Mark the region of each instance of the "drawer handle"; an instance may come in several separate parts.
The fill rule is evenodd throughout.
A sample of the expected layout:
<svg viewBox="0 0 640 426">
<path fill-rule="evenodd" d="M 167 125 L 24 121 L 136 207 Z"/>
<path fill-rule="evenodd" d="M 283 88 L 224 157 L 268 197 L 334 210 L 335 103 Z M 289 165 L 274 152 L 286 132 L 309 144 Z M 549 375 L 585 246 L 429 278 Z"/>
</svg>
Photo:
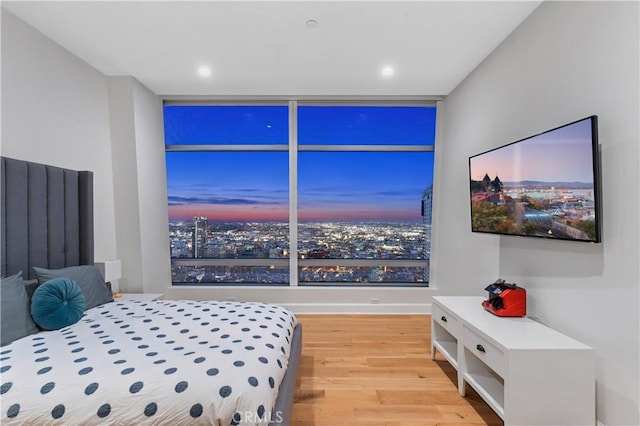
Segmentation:
<svg viewBox="0 0 640 426">
<path fill-rule="evenodd" d="M 443 315 L 442 317 L 441 315 L 441 319 L 443 322 L 447 322 L 447 318 Z"/>
<path fill-rule="evenodd" d="M 484 353 L 486 352 L 484 347 L 480 344 L 477 344 L 476 349 L 481 352 Z"/>
</svg>

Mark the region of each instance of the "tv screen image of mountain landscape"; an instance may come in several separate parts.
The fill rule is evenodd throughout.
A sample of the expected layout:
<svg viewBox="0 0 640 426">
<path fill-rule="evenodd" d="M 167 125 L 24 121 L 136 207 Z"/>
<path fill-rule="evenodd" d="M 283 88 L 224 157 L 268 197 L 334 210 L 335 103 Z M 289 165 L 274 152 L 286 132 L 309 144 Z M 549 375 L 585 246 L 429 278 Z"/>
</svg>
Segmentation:
<svg viewBox="0 0 640 426">
<path fill-rule="evenodd" d="M 599 238 L 597 221 L 596 174 L 594 164 L 594 140 L 592 136 L 595 129 L 595 117 L 591 117 L 472 157 L 469 159 L 472 231 L 479 232 L 597 242 Z"/>
</svg>

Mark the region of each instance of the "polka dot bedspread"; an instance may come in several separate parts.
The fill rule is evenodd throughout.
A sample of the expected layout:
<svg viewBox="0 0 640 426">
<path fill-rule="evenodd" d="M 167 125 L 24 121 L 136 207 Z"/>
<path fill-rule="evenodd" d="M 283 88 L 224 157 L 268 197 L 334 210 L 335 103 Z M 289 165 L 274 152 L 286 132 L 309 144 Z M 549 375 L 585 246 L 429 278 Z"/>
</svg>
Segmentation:
<svg viewBox="0 0 640 426">
<path fill-rule="evenodd" d="M 282 307 L 260 303 L 172 301 L 116 301 L 87 310 L 81 320 L 66 328 L 29 335 L 0 349 L 0 372 L 1 424 L 59 424 L 70 425 L 111 424 L 268 425 L 287 365 L 293 329 L 297 323 L 295 315 Z"/>
</svg>

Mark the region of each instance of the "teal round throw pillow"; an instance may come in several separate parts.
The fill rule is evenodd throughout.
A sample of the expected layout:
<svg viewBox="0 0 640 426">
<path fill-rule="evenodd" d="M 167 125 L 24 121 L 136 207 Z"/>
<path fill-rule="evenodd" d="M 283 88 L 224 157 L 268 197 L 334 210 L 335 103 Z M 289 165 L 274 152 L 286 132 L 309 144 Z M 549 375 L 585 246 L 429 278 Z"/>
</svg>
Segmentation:
<svg viewBox="0 0 640 426">
<path fill-rule="evenodd" d="M 56 330 L 76 323 L 83 316 L 85 305 L 85 300 L 82 292 L 76 282 L 68 278 L 55 278 L 44 283 L 36 289 L 32 297 L 31 304 L 31 315 L 35 323 L 45 330 Z"/>
</svg>

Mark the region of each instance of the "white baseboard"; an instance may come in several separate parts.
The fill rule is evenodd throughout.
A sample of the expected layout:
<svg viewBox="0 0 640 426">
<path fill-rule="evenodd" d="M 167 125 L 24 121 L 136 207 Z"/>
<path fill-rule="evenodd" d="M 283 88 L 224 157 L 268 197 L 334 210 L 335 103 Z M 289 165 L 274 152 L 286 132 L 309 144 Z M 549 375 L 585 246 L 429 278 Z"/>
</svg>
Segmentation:
<svg viewBox="0 0 640 426">
<path fill-rule="evenodd" d="M 400 315 L 405 314 L 431 314 L 431 304 L 409 304 L 405 303 L 399 304 L 393 304 L 389 303 L 381 304 L 338 303 L 277 303 L 297 314 L 396 314 Z"/>
<path fill-rule="evenodd" d="M 287 308 L 296 313 L 321 314 L 429 314 L 431 310 L 431 302 L 432 296 L 437 294 L 437 289 L 412 287 L 405 288 L 361 287 L 280 287 L 222 286 L 218 287 L 210 286 L 171 286 L 164 291 L 165 299 L 240 301 L 249 301 L 276 304 Z"/>
</svg>

